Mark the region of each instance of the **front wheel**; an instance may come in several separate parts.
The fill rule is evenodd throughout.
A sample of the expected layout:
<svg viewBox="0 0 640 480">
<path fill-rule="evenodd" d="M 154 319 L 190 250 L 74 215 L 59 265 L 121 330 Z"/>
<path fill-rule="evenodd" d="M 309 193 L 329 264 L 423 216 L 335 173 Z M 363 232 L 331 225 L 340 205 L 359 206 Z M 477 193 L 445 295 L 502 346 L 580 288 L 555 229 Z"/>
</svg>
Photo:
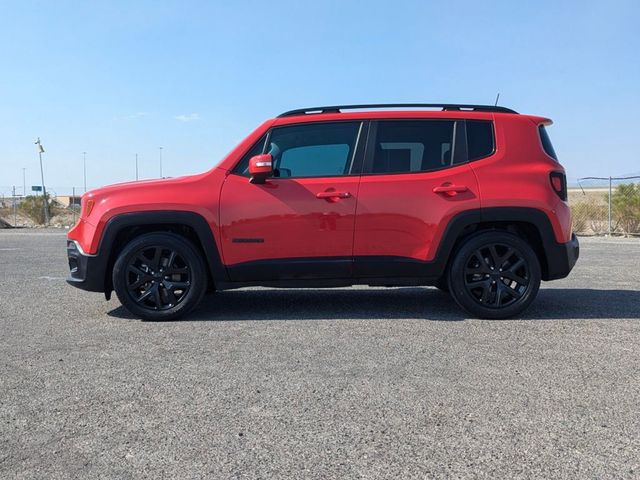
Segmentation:
<svg viewBox="0 0 640 480">
<path fill-rule="evenodd" d="M 184 315 L 193 309 L 200 301 L 206 289 L 207 280 L 205 268 L 201 256 L 193 245 L 183 237 L 172 233 L 149 233 L 136 238 L 126 245 L 118 257 L 113 270 L 113 281 L 114 289 L 121 303 L 133 314 L 147 320 L 172 320 Z"/>
<path fill-rule="evenodd" d="M 491 231 L 477 234 L 469 238 L 457 251 L 450 267 L 449 276 L 449 289 L 454 300 L 466 311 L 479 318 L 500 319 L 512 317 L 524 311 L 536 297 L 541 281 L 541 270 L 537 256 L 529 244 L 518 236 L 507 232 Z"/>
</svg>

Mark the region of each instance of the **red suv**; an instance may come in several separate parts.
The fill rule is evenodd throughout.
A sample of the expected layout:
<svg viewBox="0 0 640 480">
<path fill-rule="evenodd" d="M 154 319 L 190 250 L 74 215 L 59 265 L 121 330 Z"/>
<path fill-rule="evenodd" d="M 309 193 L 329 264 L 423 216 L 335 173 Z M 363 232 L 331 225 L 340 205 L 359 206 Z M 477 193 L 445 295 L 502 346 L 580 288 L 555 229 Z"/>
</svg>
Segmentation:
<svg viewBox="0 0 640 480">
<path fill-rule="evenodd" d="M 263 123 L 212 170 L 195 176 L 120 184 L 93 190 L 83 196 L 81 218 L 68 235 L 67 247 L 72 285 L 110 297 L 113 289 L 123 305 L 135 315 L 150 320 L 175 319 L 194 308 L 206 292 L 252 286 L 287 287 L 341 287 L 359 284 L 378 286 L 432 285 L 449 292 L 455 301 L 471 315 L 484 318 L 504 318 L 520 314 L 535 298 L 541 281 L 567 277 L 579 255 L 578 241 L 572 232 L 565 173 L 556 156 L 544 126 L 553 123 L 547 118 L 519 114 L 505 107 L 473 105 L 398 104 L 333 106 L 290 111 Z"/>
</svg>

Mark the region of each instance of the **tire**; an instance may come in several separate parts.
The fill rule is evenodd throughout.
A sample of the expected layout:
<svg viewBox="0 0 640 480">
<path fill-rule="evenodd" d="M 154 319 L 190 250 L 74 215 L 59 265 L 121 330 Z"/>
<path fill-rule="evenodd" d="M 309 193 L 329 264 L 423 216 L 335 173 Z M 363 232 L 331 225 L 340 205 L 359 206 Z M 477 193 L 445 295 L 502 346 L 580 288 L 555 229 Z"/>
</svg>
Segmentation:
<svg viewBox="0 0 640 480">
<path fill-rule="evenodd" d="M 113 285 L 118 298 L 125 308 L 137 317 L 151 321 L 173 320 L 186 315 L 201 301 L 207 286 L 207 276 L 203 260 L 197 249 L 187 239 L 172 233 L 150 233 L 137 237 L 128 243 L 119 255 L 113 269 Z"/>
<path fill-rule="evenodd" d="M 541 270 L 537 255 L 526 241 L 516 235 L 502 231 L 489 231 L 474 235 L 465 241 L 456 252 L 450 266 L 448 278 L 450 293 L 458 305 L 475 317 L 489 319 L 506 319 L 517 315 L 524 311 L 537 296 L 541 279 Z"/>
<path fill-rule="evenodd" d="M 446 276 L 438 279 L 434 285 L 435 287 L 444 293 L 450 293 L 449 288 L 448 282 Z"/>
</svg>

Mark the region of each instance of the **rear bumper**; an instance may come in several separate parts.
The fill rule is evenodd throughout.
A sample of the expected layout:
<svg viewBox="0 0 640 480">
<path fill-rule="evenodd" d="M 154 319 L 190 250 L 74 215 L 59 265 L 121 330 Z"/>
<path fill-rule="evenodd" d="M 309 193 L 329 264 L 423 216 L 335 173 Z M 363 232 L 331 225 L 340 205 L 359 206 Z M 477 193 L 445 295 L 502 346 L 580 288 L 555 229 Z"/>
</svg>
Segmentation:
<svg viewBox="0 0 640 480">
<path fill-rule="evenodd" d="M 68 283 L 73 286 L 84 290 L 96 292 L 105 292 L 105 266 L 102 258 L 94 255 L 89 255 L 84 253 L 75 240 L 67 240 L 67 253 L 70 271 L 70 275 L 67 279 Z"/>
<path fill-rule="evenodd" d="M 556 244 L 550 247 L 548 245 L 546 250 L 547 264 L 547 270 L 544 280 L 552 280 L 564 278 L 571 272 L 579 257 L 579 242 L 574 232 L 570 241 L 562 244 Z"/>
</svg>

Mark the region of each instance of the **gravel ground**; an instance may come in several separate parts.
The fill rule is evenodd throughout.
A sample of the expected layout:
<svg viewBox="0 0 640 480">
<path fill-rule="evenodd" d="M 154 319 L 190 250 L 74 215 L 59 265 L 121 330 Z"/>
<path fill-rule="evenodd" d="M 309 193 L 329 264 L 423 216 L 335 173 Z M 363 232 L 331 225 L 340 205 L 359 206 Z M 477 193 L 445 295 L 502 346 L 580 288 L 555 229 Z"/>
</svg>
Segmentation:
<svg viewBox="0 0 640 480">
<path fill-rule="evenodd" d="M 581 258 L 570 278 L 544 285 L 536 302 L 520 320 L 484 321 L 467 319 L 448 296 L 430 288 L 301 290 L 250 289 L 212 294 L 187 321 L 148 324 L 130 317 L 116 302 L 66 285 L 65 235 L 58 231 L 0 231 L 0 478 L 395 478 L 640 478 L 640 240 L 582 238 Z"/>
</svg>

